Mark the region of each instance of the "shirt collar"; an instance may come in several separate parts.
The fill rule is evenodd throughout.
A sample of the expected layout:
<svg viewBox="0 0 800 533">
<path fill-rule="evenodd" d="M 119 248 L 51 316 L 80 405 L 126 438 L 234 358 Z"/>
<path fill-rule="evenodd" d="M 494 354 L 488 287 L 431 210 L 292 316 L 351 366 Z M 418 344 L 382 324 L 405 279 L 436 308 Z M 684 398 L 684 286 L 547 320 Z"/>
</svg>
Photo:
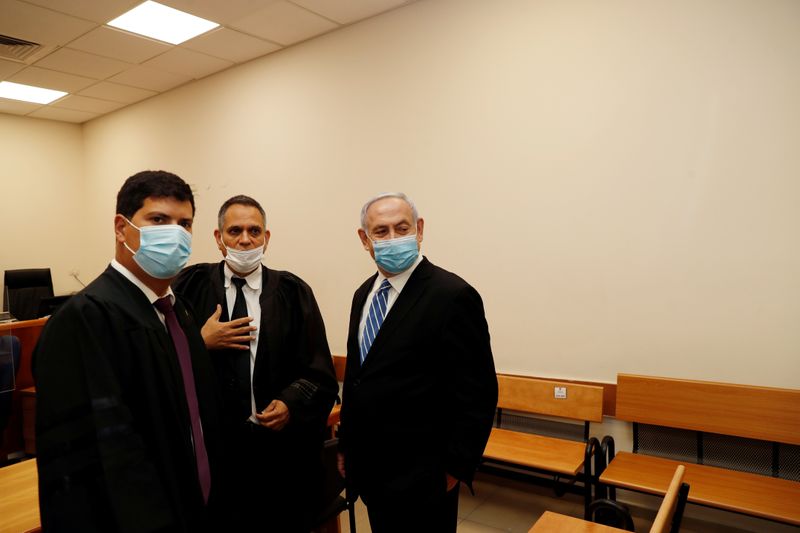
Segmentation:
<svg viewBox="0 0 800 533">
<path fill-rule="evenodd" d="M 262 282 L 262 273 L 261 264 L 259 267 L 245 277 L 246 285 L 251 289 L 258 292 L 261 288 Z M 235 276 L 238 277 L 229 267 L 227 263 L 223 259 L 224 269 L 224 286 L 227 290 L 231 285 L 231 278 Z"/>
<path fill-rule="evenodd" d="M 375 287 L 379 287 L 383 280 L 388 279 L 389 282 L 393 289 L 400 293 L 409 279 L 413 272 L 422 261 L 424 256 L 420 253 L 412 266 L 404 271 L 389 278 L 386 278 L 379 270 L 378 277 L 375 283 Z"/>
<path fill-rule="evenodd" d="M 155 292 L 146 285 L 129 270 L 115 259 L 112 259 L 111 263 L 111 267 L 117 271 L 142 291 L 150 303 L 153 304 L 160 298 Z M 170 302 L 174 305 L 175 301 L 175 296 L 171 288 L 169 286 L 165 295 L 170 298 Z"/>
</svg>

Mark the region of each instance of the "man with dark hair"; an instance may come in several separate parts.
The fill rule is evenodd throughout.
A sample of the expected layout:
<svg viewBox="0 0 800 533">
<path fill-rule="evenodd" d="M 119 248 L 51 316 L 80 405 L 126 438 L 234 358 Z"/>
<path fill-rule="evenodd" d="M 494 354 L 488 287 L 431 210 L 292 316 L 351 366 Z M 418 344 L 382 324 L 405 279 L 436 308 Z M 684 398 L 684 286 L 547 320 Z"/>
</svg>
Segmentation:
<svg viewBox="0 0 800 533">
<path fill-rule="evenodd" d="M 207 319 L 201 331 L 223 390 L 226 456 L 231 462 L 226 494 L 234 511 L 232 529 L 249 531 L 308 532 L 319 504 L 322 480 L 321 450 L 327 418 L 338 391 L 322 317 L 311 289 L 303 280 L 289 272 L 272 270 L 261 264 L 270 237 L 264 210 L 256 200 L 240 195 L 227 200 L 220 208 L 215 238 L 224 261 L 194 265 L 183 271 L 174 284 L 175 291 L 191 302 L 199 317 Z"/>
<path fill-rule="evenodd" d="M 218 459 L 221 447 L 214 437 L 219 434 L 218 407 L 213 369 L 196 322 L 169 286 L 190 255 L 194 202 L 190 188 L 179 176 L 163 171 L 143 171 L 129 178 L 119 191 L 114 226 L 116 241 L 115 258 L 102 274 L 70 300 L 46 323 L 32 359 L 37 391 L 36 439 L 42 530 L 94 532 L 212 531 L 213 505 L 219 490 Z"/>
</svg>

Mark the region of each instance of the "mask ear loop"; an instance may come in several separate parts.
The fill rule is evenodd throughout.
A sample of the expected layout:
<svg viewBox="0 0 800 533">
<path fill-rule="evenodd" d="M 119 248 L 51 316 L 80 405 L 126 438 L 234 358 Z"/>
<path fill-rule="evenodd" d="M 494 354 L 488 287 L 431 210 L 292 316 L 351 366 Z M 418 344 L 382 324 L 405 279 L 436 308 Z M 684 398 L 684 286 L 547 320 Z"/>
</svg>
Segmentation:
<svg viewBox="0 0 800 533">
<path fill-rule="evenodd" d="M 128 218 L 123 215 L 121 215 L 126 222 L 131 226 L 141 233 L 141 229 L 130 221 Z M 138 252 L 133 251 L 128 245 L 127 242 L 123 242 L 123 244 L 128 251 L 133 255 L 134 255 Z"/>
</svg>

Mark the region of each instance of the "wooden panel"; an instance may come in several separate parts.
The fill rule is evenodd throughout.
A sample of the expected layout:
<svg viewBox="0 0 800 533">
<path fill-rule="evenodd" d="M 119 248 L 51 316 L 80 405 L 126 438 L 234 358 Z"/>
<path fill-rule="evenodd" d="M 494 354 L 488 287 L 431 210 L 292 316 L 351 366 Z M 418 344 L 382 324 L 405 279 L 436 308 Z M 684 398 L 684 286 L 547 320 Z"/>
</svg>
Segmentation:
<svg viewBox="0 0 800 533">
<path fill-rule="evenodd" d="M 676 469 L 667 491 L 651 527 L 650 533 L 664 533 L 670 530 L 674 514 L 678 503 L 679 493 L 683 478 L 685 474 L 685 465 L 678 465 Z"/>
<path fill-rule="evenodd" d="M 332 356 L 336 377 L 338 382 L 342 382 L 344 381 L 346 362 L 346 356 L 334 355 Z"/>
<path fill-rule="evenodd" d="M 549 511 L 545 511 L 529 531 L 529 533 L 616 533 L 626 531 L 605 525 L 588 522 L 582 519 L 560 514 Z"/>
<path fill-rule="evenodd" d="M 618 379 L 617 402 L 617 418 L 630 421 L 772 441 L 794 444 L 800 444 L 800 390 L 783 389 L 711 382 L 619 374 Z"/>
<path fill-rule="evenodd" d="M 9 466 L 0 468 L 0 518 L 0 533 L 16 533 L 35 529 L 40 526 L 38 494 L 38 475 L 35 460 L 28 460 Z"/>
<path fill-rule="evenodd" d="M 572 476 L 576 475 L 581 469 L 584 461 L 585 443 L 576 442 L 501 429 L 493 428 L 482 457 L 496 460 L 509 462 L 534 468 L 538 468 Z"/>
<path fill-rule="evenodd" d="M 598 422 L 602 421 L 602 413 L 603 391 L 602 387 L 576 384 L 567 382 L 535 379 L 497 374 L 499 390 L 498 407 L 519 411 L 568 418 L 578 420 Z M 556 399 L 554 395 L 554 387 L 566 387 L 567 398 L 563 399 Z"/>
<path fill-rule="evenodd" d="M 601 482 L 646 493 L 664 495 L 677 465 L 684 464 L 686 469 L 684 479 L 690 486 L 688 501 L 695 503 L 796 525 L 800 525 L 800 482 L 729 470 L 704 465 L 688 464 L 661 458 L 620 451 L 600 477 Z"/>
<path fill-rule="evenodd" d="M 17 372 L 16 381 L 16 389 L 12 394 L 12 409 L 6 432 L 4 445 L 0 449 L 0 455 L 4 460 L 6 455 L 23 449 L 22 426 L 22 404 L 20 390 L 34 385 L 31 367 L 32 354 L 47 318 L 0 324 L 0 335 L 13 335 L 19 337 L 21 348 L 20 367 Z"/>
</svg>

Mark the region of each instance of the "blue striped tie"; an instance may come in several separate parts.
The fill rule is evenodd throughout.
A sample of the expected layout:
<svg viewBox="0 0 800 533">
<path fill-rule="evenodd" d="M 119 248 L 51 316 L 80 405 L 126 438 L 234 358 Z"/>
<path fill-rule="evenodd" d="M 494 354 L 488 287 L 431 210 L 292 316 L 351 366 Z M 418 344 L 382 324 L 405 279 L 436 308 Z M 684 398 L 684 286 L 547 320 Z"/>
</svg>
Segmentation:
<svg viewBox="0 0 800 533">
<path fill-rule="evenodd" d="M 365 325 L 361 345 L 361 362 L 363 363 L 371 347 L 387 313 L 388 296 L 388 292 L 391 287 L 388 279 L 384 279 L 372 300 Z"/>
</svg>

